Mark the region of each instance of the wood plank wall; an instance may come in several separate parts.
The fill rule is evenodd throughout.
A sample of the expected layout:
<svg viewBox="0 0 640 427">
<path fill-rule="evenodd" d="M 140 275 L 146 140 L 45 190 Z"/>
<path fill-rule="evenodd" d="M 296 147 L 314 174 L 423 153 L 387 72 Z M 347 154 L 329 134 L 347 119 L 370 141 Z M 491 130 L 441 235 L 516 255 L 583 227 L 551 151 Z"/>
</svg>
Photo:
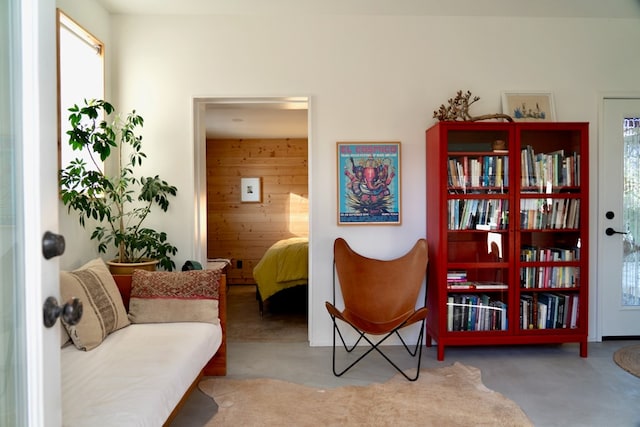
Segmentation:
<svg viewBox="0 0 640 427">
<path fill-rule="evenodd" d="M 298 236 L 308 236 L 308 148 L 307 139 L 207 139 L 207 258 L 227 258 L 232 260 L 232 265 L 227 271 L 227 283 L 232 284 L 254 284 L 252 270 L 267 249 L 278 240 Z M 240 177 L 262 177 L 262 203 L 241 203 L 240 198 Z"/>
</svg>

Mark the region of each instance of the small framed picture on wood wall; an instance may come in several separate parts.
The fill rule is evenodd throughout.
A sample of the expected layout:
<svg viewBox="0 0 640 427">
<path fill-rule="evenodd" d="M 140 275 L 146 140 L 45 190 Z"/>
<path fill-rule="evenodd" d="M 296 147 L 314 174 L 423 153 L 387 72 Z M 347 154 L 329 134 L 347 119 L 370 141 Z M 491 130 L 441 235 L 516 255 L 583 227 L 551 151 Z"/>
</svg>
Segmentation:
<svg viewBox="0 0 640 427">
<path fill-rule="evenodd" d="M 241 178 L 241 202 L 246 203 L 258 203 L 262 202 L 262 198 L 261 177 L 248 177 L 246 178 Z"/>
</svg>

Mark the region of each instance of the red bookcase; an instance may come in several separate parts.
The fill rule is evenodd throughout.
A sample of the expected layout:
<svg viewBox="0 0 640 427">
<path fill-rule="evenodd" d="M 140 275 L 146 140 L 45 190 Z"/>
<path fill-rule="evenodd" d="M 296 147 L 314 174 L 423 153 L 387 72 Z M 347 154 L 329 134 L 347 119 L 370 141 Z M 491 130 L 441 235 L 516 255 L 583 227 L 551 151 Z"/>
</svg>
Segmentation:
<svg viewBox="0 0 640 427">
<path fill-rule="evenodd" d="M 588 123 L 440 122 L 426 131 L 427 183 L 427 239 L 429 243 L 427 346 L 437 343 L 437 359 L 443 361 L 445 346 L 561 343 L 576 342 L 580 344 L 580 356 L 587 357 L 588 285 Z"/>
</svg>

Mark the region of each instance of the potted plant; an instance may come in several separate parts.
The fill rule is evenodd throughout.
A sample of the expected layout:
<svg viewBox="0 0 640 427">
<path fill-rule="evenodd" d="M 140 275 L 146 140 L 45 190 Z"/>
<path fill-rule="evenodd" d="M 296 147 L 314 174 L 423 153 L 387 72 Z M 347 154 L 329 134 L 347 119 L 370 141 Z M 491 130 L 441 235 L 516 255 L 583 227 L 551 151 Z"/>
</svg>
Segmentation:
<svg viewBox="0 0 640 427">
<path fill-rule="evenodd" d="M 169 206 L 169 197 L 176 195 L 178 189 L 156 176 L 148 177 L 134 175 L 135 168 L 141 165 L 146 156 L 142 150 L 142 136 L 135 134 L 145 121 L 134 110 L 124 117 L 116 113 L 112 122 L 106 120 L 114 111 L 114 106 L 103 100 L 86 100 L 82 107 L 75 105 L 70 108 L 69 122 L 72 128 L 67 133 L 72 150 L 84 150 L 90 160 L 74 159 L 60 173 L 61 198 L 64 205 L 78 213 L 80 223 L 84 228 L 86 220 L 92 219 L 100 222 L 90 236 L 98 242 L 98 251 L 105 254 L 109 246 L 113 244 L 118 254 L 111 264 L 136 263 L 150 260 L 155 270 L 155 264 L 166 270 L 173 270 L 176 266 L 170 255 L 176 255 L 177 248 L 168 242 L 166 233 L 143 227 L 143 223 L 154 205 L 166 212 Z"/>
</svg>

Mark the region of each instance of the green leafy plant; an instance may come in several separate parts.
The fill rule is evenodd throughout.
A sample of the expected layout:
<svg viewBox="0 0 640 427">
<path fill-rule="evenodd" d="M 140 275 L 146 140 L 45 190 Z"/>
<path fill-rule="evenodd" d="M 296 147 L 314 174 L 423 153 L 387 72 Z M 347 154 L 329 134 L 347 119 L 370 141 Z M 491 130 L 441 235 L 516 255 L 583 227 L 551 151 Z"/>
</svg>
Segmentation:
<svg viewBox="0 0 640 427">
<path fill-rule="evenodd" d="M 142 136 L 135 134 L 145 121 L 134 110 L 125 116 L 114 114 L 114 106 L 103 100 L 86 100 L 82 107 L 75 105 L 69 109 L 71 129 L 67 132 L 69 145 L 75 150 L 82 150 L 88 154 L 92 167 L 83 159 L 77 158 L 71 161 L 69 165 L 60 171 L 61 198 L 64 205 L 78 213 L 80 223 L 84 228 L 86 220 L 92 219 L 100 222 L 90 236 L 98 242 L 98 251 L 105 254 L 109 246 L 114 245 L 117 250 L 116 262 L 135 263 L 147 259 L 156 259 L 160 268 L 173 271 L 175 264 L 170 256 L 177 254 L 177 248 L 168 242 L 166 233 L 143 227 L 143 223 L 154 205 L 166 212 L 169 206 L 169 197 L 176 195 L 177 189 L 158 177 L 137 177 L 133 172 L 147 157 L 142 150 Z M 110 123 L 106 119 L 113 114 L 115 118 Z M 114 171 L 106 174 L 107 169 Z"/>
</svg>

